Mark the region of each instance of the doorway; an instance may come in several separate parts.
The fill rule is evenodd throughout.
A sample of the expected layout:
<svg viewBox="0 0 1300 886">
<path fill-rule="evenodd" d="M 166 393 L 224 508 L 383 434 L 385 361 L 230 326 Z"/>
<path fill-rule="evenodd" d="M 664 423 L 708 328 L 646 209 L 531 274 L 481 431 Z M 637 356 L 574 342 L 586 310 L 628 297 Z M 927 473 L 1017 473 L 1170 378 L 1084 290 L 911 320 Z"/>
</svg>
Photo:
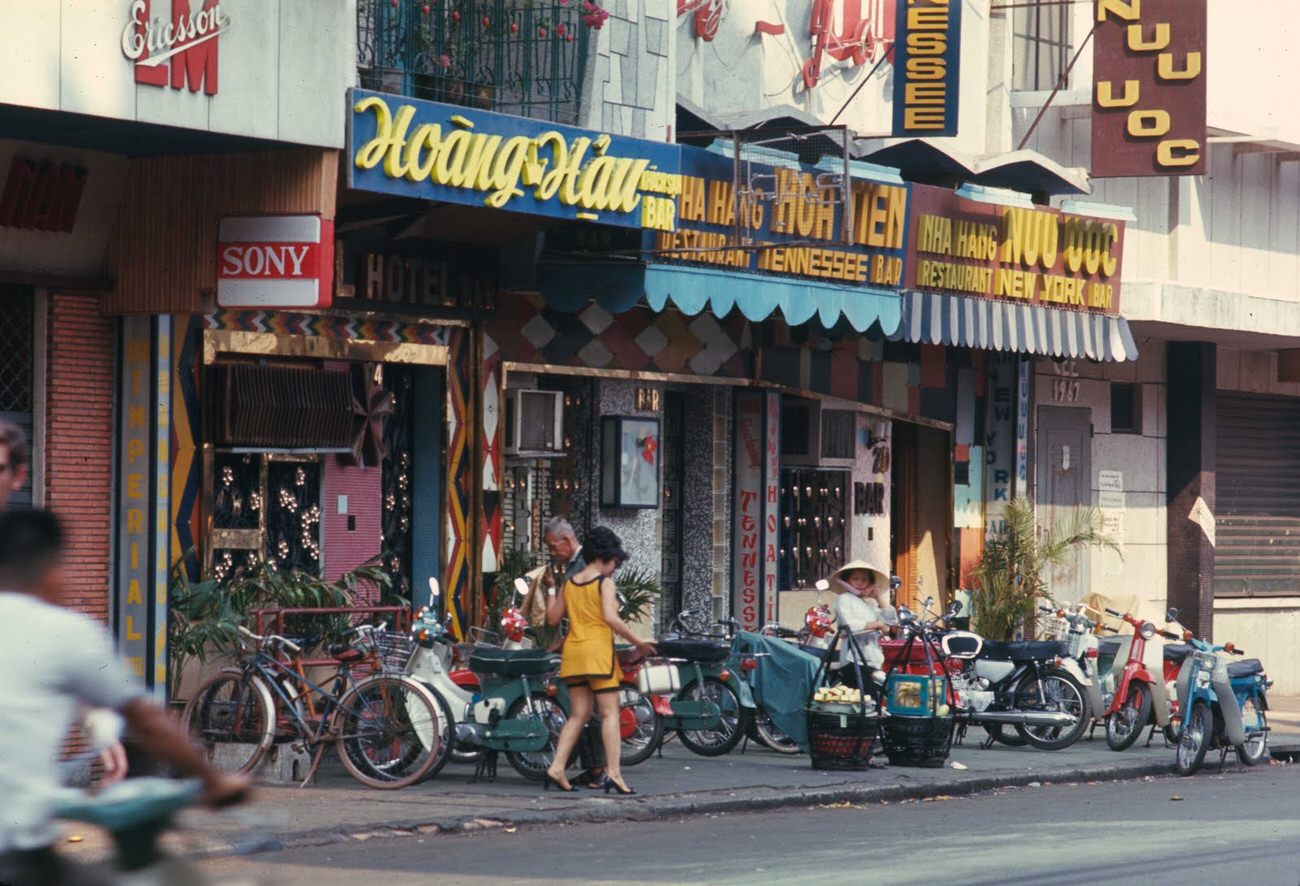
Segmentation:
<svg viewBox="0 0 1300 886">
<path fill-rule="evenodd" d="M 947 431 L 897 421 L 893 429 L 891 491 L 891 551 L 894 572 L 902 581 L 894 601 L 917 611 L 926 597 L 933 596 L 938 606 L 946 603 L 950 594 L 950 544 L 952 509 L 951 499 L 952 477 L 949 438 Z"/>
<path fill-rule="evenodd" d="M 1050 526 L 1073 515 L 1079 508 L 1091 506 L 1091 412 L 1088 408 L 1039 406 L 1037 416 L 1036 457 L 1036 511 L 1040 525 Z M 1070 602 L 1081 600 L 1088 590 L 1088 557 L 1075 552 L 1060 568 L 1053 571 L 1049 579 L 1049 588 L 1057 601 Z"/>
</svg>

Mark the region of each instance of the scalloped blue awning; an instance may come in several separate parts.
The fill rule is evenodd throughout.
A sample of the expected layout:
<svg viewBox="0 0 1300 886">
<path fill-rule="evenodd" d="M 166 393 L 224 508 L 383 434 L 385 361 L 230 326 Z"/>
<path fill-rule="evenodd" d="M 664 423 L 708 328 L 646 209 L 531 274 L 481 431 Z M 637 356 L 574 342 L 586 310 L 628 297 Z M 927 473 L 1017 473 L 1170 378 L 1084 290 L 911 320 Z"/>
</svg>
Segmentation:
<svg viewBox="0 0 1300 886">
<path fill-rule="evenodd" d="M 1085 357 L 1100 361 L 1120 362 L 1138 359 L 1138 350 L 1127 322 L 1123 317 L 931 292 L 909 291 L 903 295 L 903 321 L 892 339 L 917 343 L 937 344 L 1061 357 Z"/>
<path fill-rule="evenodd" d="M 575 313 L 591 300 L 612 313 L 625 312 L 644 298 L 653 310 L 661 310 L 670 302 L 685 314 L 694 315 L 706 310 L 722 318 L 734 308 L 751 321 L 762 321 L 778 309 L 789 326 L 801 325 L 815 317 L 829 330 L 842 318 L 861 333 L 877 322 L 886 336 L 898 329 L 902 317 L 901 296 L 897 292 L 860 287 L 828 284 L 806 279 L 770 276 L 694 266 L 627 263 L 543 264 L 540 289 L 549 307 Z"/>
</svg>

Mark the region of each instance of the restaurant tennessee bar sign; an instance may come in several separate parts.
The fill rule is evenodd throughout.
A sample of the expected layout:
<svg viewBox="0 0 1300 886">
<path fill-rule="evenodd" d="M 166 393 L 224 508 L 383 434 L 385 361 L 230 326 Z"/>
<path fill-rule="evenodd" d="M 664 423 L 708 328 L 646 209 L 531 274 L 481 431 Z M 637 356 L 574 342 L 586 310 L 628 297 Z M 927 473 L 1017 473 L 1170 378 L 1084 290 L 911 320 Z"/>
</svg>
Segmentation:
<svg viewBox="0 0 1300 886">
<path fill-rule="evenodd" d="M 738 198 L 733 182 L 734 160 L 705 150 L 686 147 L 682 149 L 681 193 L 677 205 L 678 231 L 653 234 L 651 248 L 656 261 L 678 261 L 853 284 L 894 288 L 901 282 L 903 240 L 907 208 L 907 187 L 864 179 L 853 180 L 851 205 L 845 209 L 838 190 L 817 187 L 818 169 L 772 167 L 745 163 L 749 191 Z M 746 248 L 733 248 L 744 240 Z"/>
<path fill-rule="evenodd" d="M 680 187 L 677 146 L 599 133 L 539 121 L 436 103 L 352 90 L 350 96 L 348 185 L 354 189 L 618 226 L 670 231 L 675 229 L 675 199 Z"/>
<path fill-rule="evenodd" d="M 943 188 L 915 185 L 911 192 L 912 207 L 907 234 L 906 288 L 978 296 L 1007 301 L 1108 313 L 1118 313 L 1124 222 L 1064 213 L 1049 207 L 1002 206 L 969 200 Z"/>
</svg>

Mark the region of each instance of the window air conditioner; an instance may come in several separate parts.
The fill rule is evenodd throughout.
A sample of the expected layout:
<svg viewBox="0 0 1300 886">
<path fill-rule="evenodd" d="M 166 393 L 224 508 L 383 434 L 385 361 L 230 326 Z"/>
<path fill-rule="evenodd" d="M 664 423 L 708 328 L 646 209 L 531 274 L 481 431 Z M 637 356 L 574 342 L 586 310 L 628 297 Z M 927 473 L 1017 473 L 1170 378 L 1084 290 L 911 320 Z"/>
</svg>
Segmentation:
<svg viewBox="0 0 1300 886">
<path fill-rule="evenodd" d="M 558 391 L 514 389 L 506 391 L 506 429 L 505 453 L 511 455 L 543 456 L 563 454 L 563 393 Z"/>
<path fill-rule="evenodd" d="M 817 400 L 806 400 L 786 397 L 782 403 L 781 435 L 782 464 L 794 466 L 853 468 L 856 448 L 856 410 L 836 408 Z"/>
</svg>

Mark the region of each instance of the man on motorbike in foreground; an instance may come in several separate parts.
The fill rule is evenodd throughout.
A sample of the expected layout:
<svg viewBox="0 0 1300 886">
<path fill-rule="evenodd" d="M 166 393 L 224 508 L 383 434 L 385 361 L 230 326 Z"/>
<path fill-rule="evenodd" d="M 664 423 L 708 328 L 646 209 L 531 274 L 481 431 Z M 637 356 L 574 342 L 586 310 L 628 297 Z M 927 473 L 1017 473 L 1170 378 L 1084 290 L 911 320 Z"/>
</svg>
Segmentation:
<svg viewBox="0 0 1300 886">
<path fill-rule="evenodd" d="M 0 514 L 0 674 L 5 682 L 0 701 L 0 798 L 0 882 L 9 886 L 60 886 L 110 882 L 102 873 L 60 857 L 53 849 L 58 833 L 53 822 L 54 798 L 60 783 L 59 750 L 80 705 L 120 711 L 141 750 L 204 782 L 204 800 L 216 807 L 242 801 L 249 791 L 249 781 L 216 771 L 200 756 L 162 708 L 146 698 L 144 689 L 128 675 L 102 628 L 87 617 L 60 606 L 65 591 L 62 572 L 63 532 L 58 519 L 44 510 Z"/>
</svg>

